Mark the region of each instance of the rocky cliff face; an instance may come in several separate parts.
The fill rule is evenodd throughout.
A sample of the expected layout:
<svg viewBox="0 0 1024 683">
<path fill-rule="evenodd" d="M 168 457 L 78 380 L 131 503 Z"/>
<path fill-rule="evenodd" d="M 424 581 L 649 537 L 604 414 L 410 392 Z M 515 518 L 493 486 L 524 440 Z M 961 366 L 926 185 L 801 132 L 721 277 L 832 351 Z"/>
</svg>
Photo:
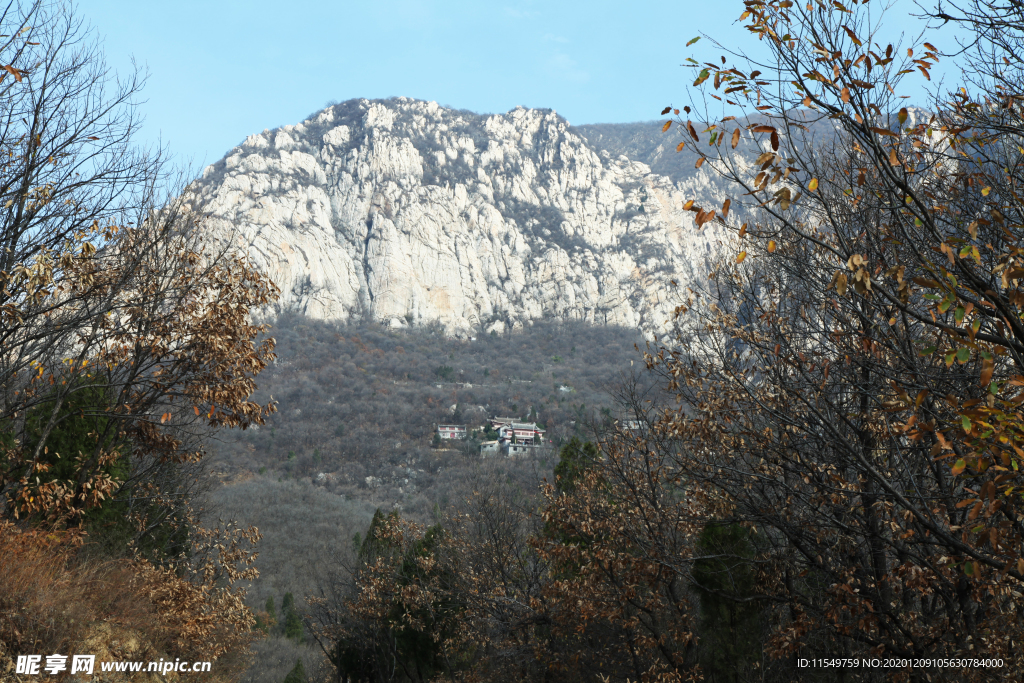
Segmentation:
<svg viewBox="0 0 1024 683">
<path fill-rule="evenodd" d="M 669 280 L 682 285 L 705 276 L 710 259 L 728 243 L 726 233 L 709 223 L 699 232 L 683 203 L 690 198 L 709 208 L 720 207 L 728 194 L 705 169 L 675 181 L 652 173 L 648 165 L 599 150 L 552 111 L 518 108 L 502 115 L 478 115 L 405 98 L 382 101 L 355 100 L 332 106 L 298 124 L 253 135 L 214 165 L 189 190 L 194 204 L 209 215 L 208 228 L 220 236 L 235 230 L 258 262 L 282 288 L 280 306 L 325 319 L 373 318 L 396 327 L 438 321 L 451 331 L 466 334 L 514 328 L 541 317 L 558 317 L 642 328 L 653 334 L 665 329 L 679 300 Z"/>
</svg>

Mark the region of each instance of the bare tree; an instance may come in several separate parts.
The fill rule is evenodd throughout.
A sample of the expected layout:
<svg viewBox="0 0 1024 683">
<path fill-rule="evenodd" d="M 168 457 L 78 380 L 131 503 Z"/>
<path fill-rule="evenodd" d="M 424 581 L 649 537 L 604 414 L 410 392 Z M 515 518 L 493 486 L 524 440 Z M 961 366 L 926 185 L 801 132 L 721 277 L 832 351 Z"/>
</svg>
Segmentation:
<svg viewBox="0 0 1024 683">
<path fill-rule="evenodd" d="M 909 73 L 928 78 L 942 51 L 929 41 L 885 45 L 880 17 L 863 5 L 748 1 L 744 20 L 771 55 L 759 62 L 739 54 L 696 65 L 699 93 L 674 121 L 705 163 L 732 183 L 736 195 L 720 207 L 693 207 L 697 226 L 719 220 L 736 230 L 736 252 L 683 298 L 679 344 L 648 357 L 682 405 L 659 423 L 660 433 L 677 441 L 676 475 L 690 495 L 718 496 L 724 516 L 758 532 L 759 591 L 771 626 L 766 652 L 775 657 L 883 653 L 914 659 L 978 656 L 1004 662 L 998 671 L 983 667 L 942 671 L 938 665 L 902 666 L 905 680 L 993 680 L 1018 675 L 1024 666 L 1015 645 L 1021 634 L 1015 599 L 1024 575 L 1019 477 L 1021 429 L 1019 381 L 1022 364 L 1020 224 L 1021 71 L 1014 52 L 1024 31 L 1016 4 L 968 3 L 963 20 L 979 48 L 960 63 L 973 79 L 957 90 L 937 93 L 931 112 L 906 106 L 898 93 Z M 756 203 L 757 221 L 732 226 L 731 201 Z M 732 116 L 711 115 L 718 101 L 731 108 Z"/>
<path fill-rule="evenodd" d="M 11 518 L 38 514 L 63 523 L 81 524 L 83 514 L 112 497 L 122 501 L 136 525 L 135 542 L 171 516 L 180 521 L 195 478 L 186 472 L 202 459 L 201 439 L 211 428 L 256 425 L 271 408 L 250 402 L 255 377 L 272 357 L 273 340 L 255 341 L 265 328 L 253 323 L 249 311 L 274 299 L 277 289 L 227 242 L 204 243 L 199 218 L 178 199 L 160 152 L 140 150 L 134 140 L 139 124 L 136 101 L 142 84 L 137 72 L 122 82 L 105 67 L 98 44 L 67 2 L 10 3 L 0 18 L 0 32 L 10 37 L 0 48 L 0 145 L 5 161 L 0 170 L 0 437 L 0 513 Z"/>
</svg>

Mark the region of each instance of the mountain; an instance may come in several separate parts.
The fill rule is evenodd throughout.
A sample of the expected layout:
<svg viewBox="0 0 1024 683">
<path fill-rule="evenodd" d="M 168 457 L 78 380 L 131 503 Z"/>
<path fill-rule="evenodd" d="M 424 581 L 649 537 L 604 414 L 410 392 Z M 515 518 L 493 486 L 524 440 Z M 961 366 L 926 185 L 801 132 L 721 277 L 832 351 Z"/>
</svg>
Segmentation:
<svg viewBox="0 0 1024 683">
<path fill-rule="evenodd" d="M 625 156 L 632 160 L 641 162 L 650 167 L 652 173 L 669 177 L 673 181 L 683 181 L 690 177 L 694 170 L 695 155 L 691 153 L 689 148 L 684 148 L 686 153 L 677 153 L 675 149 L 679 138 L 662 130 L 665 120 L 627 123 L 573 125 L 572 130 L 584 138 L 598 150 L 608 152 L 612 157 Z"/>
<path fill-rule="evenodd" d="M 220 239 L 234 233 L 283 290 L 278 307 L 323 319 L 380 321 L 396 328 L 435 321 L 461 336 L 516 328 L 540 318 L 558 318 L 642 328 L 653 335 L 666 330 L 679 298 L 669 281 L 684 285 L 706 275 L 710 259 L 728 245 L 728 232 L 710 223 L 699 232 L 684 204 L 690 198 L 709 208 L 721 206 L 728 194 L 708 168 L 694 170 L 689 147 L 674 158 L 641 134 L 630 148 L 627 131 L 612 135 L 608 126 L 573 127 L 551 110 L 518 108 L 501 115 L 480 115 L 401 97 L 387 100 L 353 100 L 331 106 L 300 123 L 252 135 L 212 166 L 188 189 L 193 205 L 208 215 L 208 229 Z M 674 178 L 652 172 L 651 166 L 614 151 L 635 152 Z"/>
</svg>

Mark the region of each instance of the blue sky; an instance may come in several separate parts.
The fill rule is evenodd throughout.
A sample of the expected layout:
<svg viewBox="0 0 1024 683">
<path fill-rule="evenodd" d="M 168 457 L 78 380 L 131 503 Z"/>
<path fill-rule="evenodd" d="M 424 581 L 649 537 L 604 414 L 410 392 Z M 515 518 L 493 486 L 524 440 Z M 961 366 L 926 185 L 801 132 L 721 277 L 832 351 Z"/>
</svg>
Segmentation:
<svg viewBox="0 0 1024 683">
<path fill-rule="evenodd" d="M 518 105 L 555 109 L 573 123 L 620 122 L 655 119 L 666 104 L 682 102 L 693 72 L 680 66 L 686 57 L 712 59 L 706 40 L 688 48 L 685 42 L 703 31 L 726 45 L 739 45 L 746 35 L 734 22 L 743 9 L 741 0 L 717 2 L 585 1 L 347 0 L 175 0 L 171 2 L 128 0 L 79 0 L 78 11 L 101 37 L 110 67 L 122 73 L 130 68 L 132 57 L 150 73 L 144 93 L 144 142 L 162 139 L 179 162 L 197 168 L 216 160 L 251 133 L 299 121 L 332 101 L 404 95 L 480 112 L 504 112 Z M 898 0 L 908 8 L 892 16 L 911 29 L 909 0 Z"/>
</svg>

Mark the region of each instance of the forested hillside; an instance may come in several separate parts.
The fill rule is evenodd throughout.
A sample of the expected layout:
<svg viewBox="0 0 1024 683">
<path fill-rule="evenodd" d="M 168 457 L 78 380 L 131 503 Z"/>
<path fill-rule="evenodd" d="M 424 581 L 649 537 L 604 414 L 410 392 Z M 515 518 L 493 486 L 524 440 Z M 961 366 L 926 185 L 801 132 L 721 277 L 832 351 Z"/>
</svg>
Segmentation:
<svg viewBox="0 0 1024 683">
<path fill-rule="evenodd" d="M 262 373 L 257 400 L 276 401 L 279 409 L 261 428 L 227 434 L 217 446 L 216 468 L 228 482 L 251 473 L 266 477 L 313 481 L 349 498 L 401 504 L 415 517 L 425 520 L 434 504 L 450 500 L 448 490 L 468 465 L 479 458 L 478 449 L 487 417 L 499 415 L 535 421 L 547 430 L 545 440 L 555 449 L 571 435 L 584 433 L 587 423 L 617 418 L 612 392 L 639 363 L 644 342 L 637 331 L 573 323 L 541 322 L 510 333 L 484 335 L 472 341 L 449 338 L 438 325 L 399 331 L 378 325 L 342 325 L 287 314 L 276 321 L 270 333 L 276 339 L 277 361 Z M 464 442 L 446 443 L 443 450 L 431 446 L 438 423 L 464 424 L 477 432 Z"/>
<path fill-rule="evenodd" d="M 447 337 L 440 325 L 399 331 L 376 324 L 348 325 L 321 321 L 294 314 L 278 318 L 268 333 L 276 339 L 277 360 L 261 374 L 257 399 L 278 401 L 278 409 L 261 428 L 221 434 L 211 468 L 223 485 L 212 488 L 206 501 L 206 517 L 231 519 L 258 527 L 263 536 L 256 564 L 261 574 L 248 591 L 248 604 L 266 619 L 266 600 L 281 602 L 287 593 L 297 597 L 297 610 L 306 610 L 305 598 L 317 593 L 339 562 L 352 562 L 352 538 L 365 533 L 375 509 L 396 510 L 409 519 L 431 524 L 450 509 L 461 508 L 482 487 L 501 479 L 538 503 L 542 479 L 551 479 L 560 446 L 575 435 L 591 439 L 593 431 L 622 416 L 615 394 L 641 366 L 644 343 L 638 331 L 573 323 L 541 322 L 510 333 L 463 340 Z M 279 683 L 300 658 L 310 675 L 326 665 L 310 636 L 288 638 L 279 613 L 277 626 L 253 648 L 256 657 L 246 678 L 254 683 Z M 486 418 L 497 415 L 528 419 L 546 427 L 545 446 L 531 458 L 494 461 L 480 458 L 478 446 Z M 433 437 L 437 423 L 466 423 L 474 433 L 464 442 L 435 443 Z"/>
</svg>

